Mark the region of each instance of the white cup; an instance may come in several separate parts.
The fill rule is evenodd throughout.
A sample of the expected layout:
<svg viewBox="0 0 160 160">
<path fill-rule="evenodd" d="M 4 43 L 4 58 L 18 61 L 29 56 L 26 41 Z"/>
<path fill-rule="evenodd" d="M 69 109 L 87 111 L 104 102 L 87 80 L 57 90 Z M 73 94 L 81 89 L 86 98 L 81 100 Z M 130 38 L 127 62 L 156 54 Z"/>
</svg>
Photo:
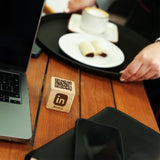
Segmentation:
<svg viewBox="0 0 160 160">
<path fill-rule="evenodd" d="M 88 7 L 84 9 L 83 8 L 82 15 L 80 25 L 81 29 L 85 31 L 86 32 L 94 34 L 100 34 L 106 31 L 106 25 L 109 19 L 109 14 L 105 11 L 101 9 L 93 7 Z"/>
</svg>

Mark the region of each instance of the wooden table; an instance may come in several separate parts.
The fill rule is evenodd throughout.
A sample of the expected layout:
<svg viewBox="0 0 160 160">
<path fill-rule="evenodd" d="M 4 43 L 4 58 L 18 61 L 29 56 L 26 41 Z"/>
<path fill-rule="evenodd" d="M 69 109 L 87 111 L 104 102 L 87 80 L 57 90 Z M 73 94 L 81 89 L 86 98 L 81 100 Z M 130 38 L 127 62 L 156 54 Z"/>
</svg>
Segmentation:
<svg viewBox="0 0 160 160">
<path fill-rule="evenodd" d="M 76 68 L 74 68 L 52 57 L 49 57 L 47 54 L 43 53 L 36 59 L 31 59 L 27 73 L 28 85 L 29 89 L 31 113 L 33 133 L 33 139 L 25 144 L 0 141 L 0 160 L 23 160 L 25 156 L 28 152 L 41 146 L 52 140 L 75 126 L 75 121 L 80 117 L 84 118 L 88 118 L 92 116 L 103 109 L 108 106 L 114 107 L 124 112 L 138 120 L 158 132 L 159 130 L 146 94 L 143 86 L 142 82 L 128 83 L 122 83 L 117 80 L 112 80 L 105 77 L 96 76 L 82 71 Z M 46 100 L 46 93 L 49 86 L 50 78 L 53 76 L 74 81 L 75 83 L 75 88 L 76 92 L 72 107 L 69 113 L 65 113 L 52 110 L 45 108 Z"/>
</svg>

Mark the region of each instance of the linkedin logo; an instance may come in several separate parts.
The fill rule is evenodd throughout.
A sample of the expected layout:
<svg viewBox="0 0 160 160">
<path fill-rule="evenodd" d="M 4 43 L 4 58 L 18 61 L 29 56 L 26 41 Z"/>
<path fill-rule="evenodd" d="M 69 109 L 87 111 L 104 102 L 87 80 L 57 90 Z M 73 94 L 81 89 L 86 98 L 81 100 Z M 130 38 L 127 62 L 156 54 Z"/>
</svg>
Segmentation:
<svg viewBox="0 0 160 160">
<path fill-rule="evenodd" d="M 55 105 L 64 106 L 65 106 L 68 98 L 68 96 L 64 94 L 58 93 L 57 93 L 53 102 Z"/>
</svg>

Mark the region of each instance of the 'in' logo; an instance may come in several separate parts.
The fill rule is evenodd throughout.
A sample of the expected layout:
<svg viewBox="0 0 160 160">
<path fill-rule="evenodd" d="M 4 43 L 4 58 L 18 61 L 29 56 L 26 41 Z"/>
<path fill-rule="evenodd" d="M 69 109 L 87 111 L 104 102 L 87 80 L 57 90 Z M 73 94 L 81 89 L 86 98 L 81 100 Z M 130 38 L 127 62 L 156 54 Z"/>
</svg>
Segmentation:
<svg viewBox="0 0 160 160">
<path fill-rule="evenodd" d="M 65 106 L 66 102 L 67 102 L 68 96 L 64 94 L 58 93 L 58 95 L 57 93 L 53 102 L 55 105 L 64 106 Z"/>
</svg>

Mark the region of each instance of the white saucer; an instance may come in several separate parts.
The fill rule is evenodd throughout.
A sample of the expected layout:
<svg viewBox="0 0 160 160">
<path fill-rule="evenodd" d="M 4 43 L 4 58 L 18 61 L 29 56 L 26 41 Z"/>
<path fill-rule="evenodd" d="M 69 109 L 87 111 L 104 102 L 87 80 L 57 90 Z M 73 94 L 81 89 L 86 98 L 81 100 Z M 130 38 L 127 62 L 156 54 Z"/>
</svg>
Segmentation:
<svg viewBox="0 0 160 160">
<path fill-rule="evenodd" d="M 108 22 L 106 26 L 106 32 L 101 34 L 96 35 L 104 38 L 105 38 L 105 39 L 110 41 L 114 43 L 117 43 L 118 41 L 118 29 L 116 24 L 109 22 Z M 70 30 L 72 32 L 82 33 L 86 33 L 85 31 L 80 28 L 81 14 L 77 14 L 75 13 L 73 14 L 72 14 L 69 20 L 68 25 L 68 30 Z M 88 34 L 90 34 L 89 32 Z"/>
<path fill-rule="evenodd" d="M 70 34 L 65 34 L 59 38 L 59 45 L 63 52 L 73 59 L 78 61 L 84 64 L 95 67 L 102 68 L 110 68 L 115 67 L 123 63 L 125 58 L 123 53 L 119 47 L 109 41 L 104 39 L 104 38 L 97 36 L 81 33 L 68 33 Z M 107 57 L 96 56 L 92 57 L 87 57 L 83 55 L 82 54 L 79 48 L 79 43 L 83 41 L 85 41 L 84 40 L 89 42 L 93 40 L 101 40 L 105 41 L 106 45 Z"/>
</svg>

